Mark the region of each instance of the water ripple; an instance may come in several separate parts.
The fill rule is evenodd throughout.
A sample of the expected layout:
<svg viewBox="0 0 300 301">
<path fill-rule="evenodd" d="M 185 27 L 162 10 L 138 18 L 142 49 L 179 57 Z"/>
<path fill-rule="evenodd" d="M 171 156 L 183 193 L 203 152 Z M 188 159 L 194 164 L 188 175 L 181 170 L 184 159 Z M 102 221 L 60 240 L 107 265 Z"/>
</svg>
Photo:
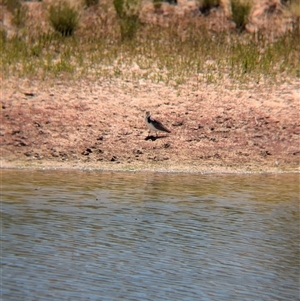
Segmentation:
<svg viewBox="0 0 300 301">
<path fill-rule="evenodd" d="M 299 197 L 298 193 L 299 181 L 298 175 L 264 176 L 217 176 L 75 172 L 46 172 L 2 171 L 2 268 L 2 300 L 91 300 L 269 300 L 299 300 Z"/>
</svg>

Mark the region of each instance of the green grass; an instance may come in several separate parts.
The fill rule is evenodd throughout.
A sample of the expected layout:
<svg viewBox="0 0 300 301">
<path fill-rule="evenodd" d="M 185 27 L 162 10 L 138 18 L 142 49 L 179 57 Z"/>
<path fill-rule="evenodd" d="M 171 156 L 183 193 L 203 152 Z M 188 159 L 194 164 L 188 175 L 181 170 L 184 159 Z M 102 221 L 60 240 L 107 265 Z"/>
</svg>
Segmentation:
<svg viewBox="0 0 300 301">
<path fill-rule="evenodd" d="M 190 80 L 221 85 L 226 81 L 240 84 L 263 81 L 276 82 L 299 78 L 300 74 L 299 56 L 300 52 L 300 34 L 295 31 L 270 44 L 266 38 L 255 39 L 250 35 L 238 33 L 216 33 L 212 34 L 202 29 L 188 28 L 184 40 L 177 32 L 175 25 L 165 29 L 157 26 L 143 25 L 133 39 L 121 40 L 117 38 L 90 37 L 85 35 L 68 37 L 53 33 L 43 34 L 31 38 L 29 34 L 22 37 L 8 38 L 3 37 L 0 44 L 1 62 L 1 70 L 5 73 L 5 77 L 35 77 L 44 80 L 55 77 L 64 77 L 68 79 L 76 79 L 88 77 L 90 79 L 104 79 L 119 78 L 132 81 L 145 80 L 157 83 L 163 83 L 177 87 Z"/>
</svg>

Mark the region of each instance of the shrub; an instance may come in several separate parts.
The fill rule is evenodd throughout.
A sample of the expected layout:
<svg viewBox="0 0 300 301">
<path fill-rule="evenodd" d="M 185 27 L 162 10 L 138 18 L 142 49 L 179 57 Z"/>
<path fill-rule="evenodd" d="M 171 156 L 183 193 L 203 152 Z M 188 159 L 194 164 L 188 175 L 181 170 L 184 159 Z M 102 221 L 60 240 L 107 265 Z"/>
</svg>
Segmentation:
<svg viewBox="0 0 300 301">
<path fill-rule="evenodd" d="M 162 2 L 166 2 L 172 5 L 177 5 L 177 0 L 165 0 Z"/>
<path fill-rule="evenodd" d="M 231 3 L 232 13 L 232 17 L 234 22 L 235 22 L 237 29 L 241 31 L 245 29 L 245 26 L 248 20 L 249 12 L 250 14 L 251 5 L 246 1 L 242 3 L 240 0 L 233 0 Z"/>
<path fill-rule="evenodd" d="M 140 25 L 138 16 L 134 15 L 130 16 L 128 16 L 125 18 L 121 20 L 120 25 L 121 34 L 122 40 L 126 40 L 126 39 L 130 40 L 134 38 L 136 35 L 139 25 Z"/>
<path fill-rule="evenodd" d="M 14 13 L 15 9 L 17 9 L 21 7 L 21 5 L 20 0 L 4 0 L 4 4 L 11 13 Z"/>
<path fill-rule="evenodd" d="M 124 7 L 124 1 L 122 0 L 113 0 L 113 4 L 117 14 L 119 18 L 124 18 L 125 16 L 124 10 L 123 5 Z"/>
<path fill-rule="evenodd" d="M 7 34 L 4 28 L 0 28 L 0 42 L 1 48 L 6 42 L 7 38 Z"/>
<path fill-rule="evenodd" d="M 129 40 L 133 39 L 136 35 L 137 30 L 140 25 L 138 13 L 139 7 L 139 2 L 136 0 L 114 0 L 113 3 L 117 14 L 119 19 L 120 28 L 121 36 L 122 40 L 129 39 Z"/>
<path fill-rule="evenodd" d="M 20 28 L 25 26 L 25 24 L 27 16 L 27 7 L 25 7 L 21 5 L 19 8 L 15 9 L 14 14 L 13 12 L 12 23 L 18 28 Z"/>
<path fill-rule="evenodd" d="M 85 5 L 88 7 L 96 5 L 99 3 L 99 0 L 85 0 Z"/>
<path fill-rule="evenodd" d="M 9 11 L 12 13 L 12 24 L 13 24 L 18 28 L 24 27 L 27 15 L 27 7 L 23 6 L 20 1 L 21 0 L 5 0 L 4 3 Z"/>
<path fill-rule="evenodd" d="M 295 0 L 291 0 L 289 3 L 289 5 L 288 5 L 291 11 L 296 17 L 300 17 L 300 5 L 299 1 Z"/>
<path fill-rule="evenodd" d="M 300 4 L 299 0 L 291 0 L 289 4 L 289 6 L 290 10 L 295 17 L 296 21 L 295 24 L 296 22 L 295 26 L 298 31 L 299 31 L 300 27 Z"/>
<path fill-rule="evenodd" d="M 212 9 L 214 7 L 218 7 L 220 4 L 220 0 L 202 0 L 200 3 L 200 11 L 204 14 L 208 14 L 211 8 Z"/>
<path fill-rule="evenodd" d="M 54 30 L 60 33 L 64 36 L 71 36 L 74 32 L 76 28 L 78 25 L 79 16 L 78 11 L 67 2 L 62 1 L 55 5 L 51 5 L 49 9 L 49 20 Z"/>
<path fill-rule="evenodd" d="M 156 12 L 160 11 L 162 6 L 162 1 L 160 0 L 153 0 L 153 4 L 155 11 Z"/>
</svg>

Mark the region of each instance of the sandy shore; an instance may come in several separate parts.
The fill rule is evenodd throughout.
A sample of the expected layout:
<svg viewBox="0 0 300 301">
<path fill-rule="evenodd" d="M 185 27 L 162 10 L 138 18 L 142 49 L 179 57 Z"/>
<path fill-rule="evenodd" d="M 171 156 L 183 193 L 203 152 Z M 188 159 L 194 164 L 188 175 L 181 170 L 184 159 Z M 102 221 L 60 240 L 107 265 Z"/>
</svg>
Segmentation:
<svg viewBox="0 0 300 301">
<path fill-rule="evenodd" d="M 144 81 L 128 82 L 122 80 L 74 81 L 55 80 L 51 81 L 2 80 L 1 107 L 1 168 L 64 168 L 111 170 L 139 170 L 171 172 L 236 173 L 269 172 L 299 172 L 300 148 L 299 144 L 300 124 L 299 113 L 300 97 L 297 83 L 268 86 L 261 84 L 254 84 L 244 89 L 190 82 L 179 88 Z M 158 138 L 146 139 L 148 133 L 144 120 L 145 110 L 151 111 L 152 116 L 160 120 L 171 130 L 170 134 L 160 133 Z"/>
</svg>

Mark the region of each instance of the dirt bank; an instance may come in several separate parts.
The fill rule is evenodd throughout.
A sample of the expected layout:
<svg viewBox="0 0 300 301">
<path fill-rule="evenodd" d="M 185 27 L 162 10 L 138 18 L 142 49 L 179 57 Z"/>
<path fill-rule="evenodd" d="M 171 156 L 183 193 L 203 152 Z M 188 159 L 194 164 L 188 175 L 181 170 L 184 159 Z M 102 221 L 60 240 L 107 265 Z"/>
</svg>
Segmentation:
<svg viewBox="0 0 300 301">
<path fill-rule="evenodd" d="M 297 84 L 285 84 L 274 86 L 254 85 L 246 90 L 219 87 L 198 83 L 190 83 L 178 89 L 143 81 L 133 83 L 119 80 L 90 82 L 82 80 L 78 82 L 55 81 L 49 82 L 10 79 L 2 81 L 1 106 L 1 167 L 79 168 L 172 171 L 197 172 L 266 172 L 299 171 L 300 148 L 299 143 L 300 126 L 299 117 L 299 92 Z M 151 111 L 152 115 L 162 121 L 171 130 L 171 134 L 160 134 L 158 139 L 147 139 L 147 129 L 144 123 L 144 114 L 146 110 Z"/>
</svg>

